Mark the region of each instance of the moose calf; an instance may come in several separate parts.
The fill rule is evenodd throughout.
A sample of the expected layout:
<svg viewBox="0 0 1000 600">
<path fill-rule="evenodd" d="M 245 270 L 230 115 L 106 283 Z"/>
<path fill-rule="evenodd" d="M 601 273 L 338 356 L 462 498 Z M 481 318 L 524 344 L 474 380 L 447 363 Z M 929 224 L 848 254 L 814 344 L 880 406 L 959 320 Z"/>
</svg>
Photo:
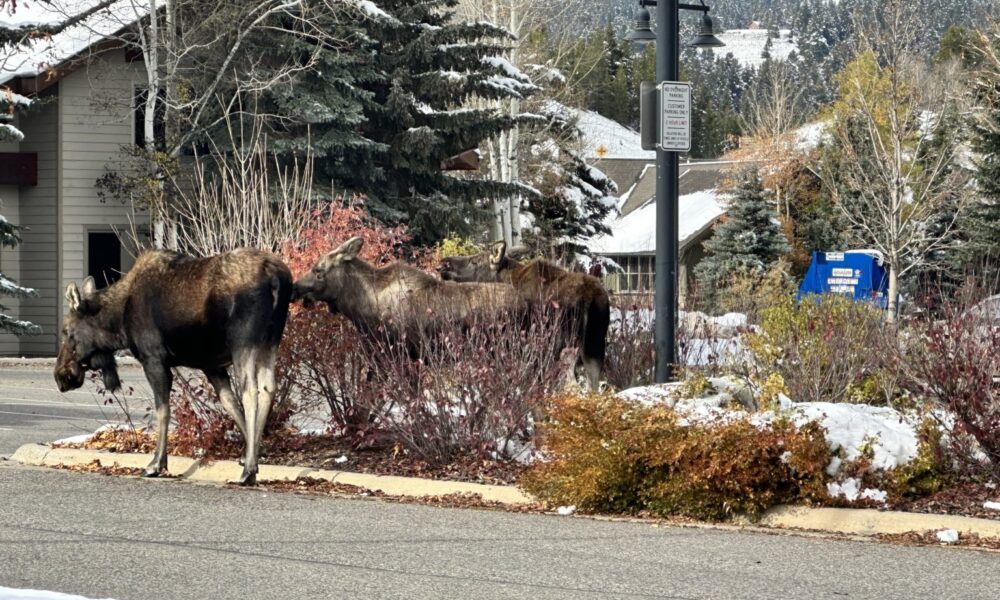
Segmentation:
<svg viewBox="0 0 1000 600">
<path fill-rule="evenodd" d="M 566 315 L 575 328 L 571 333 L 579 348 L 578 364 L 582 364 L 590 389 L 597 391 L 602 376 L 606 350 L 606 338 L 610 320 L 610 297 L 600 280 L 587 274 L 571 272 L 545 260 L 535 260 L 522 264 L 507 256 L 506 242 L 501 241 L 493 244 L 490 250 L 471 256 L 445 258 L 439 268 L 441 279 L 462 282 L 503 282 L 512 285 L 523 299 L 529 302 L 543 302 L 555 305 Z"/>
</svg>

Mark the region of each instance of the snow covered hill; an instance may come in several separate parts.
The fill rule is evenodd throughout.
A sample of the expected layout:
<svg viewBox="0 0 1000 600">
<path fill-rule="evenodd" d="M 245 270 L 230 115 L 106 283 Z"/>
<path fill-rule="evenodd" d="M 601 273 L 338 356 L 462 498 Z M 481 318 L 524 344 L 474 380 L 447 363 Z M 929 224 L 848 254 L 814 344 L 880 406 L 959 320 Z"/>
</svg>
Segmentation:
<svg viewBox="0 0 1000 600">
<path fill-rule="evenodd" d="M 770 48 L 768 48 L 769 30 L 762 29 L 732 29 L 715 35 L 727 45 L 715 50 L 718 56 L 724 56 L 730 53 L 742 66 L 758 68 L 764 61 L 765 49 L 774 60 L 784 60 L 797 50 L 797 44 L 791 30 L 787 29 L 778 30 L 778 37 L 770 39 Z"/>
</svg>

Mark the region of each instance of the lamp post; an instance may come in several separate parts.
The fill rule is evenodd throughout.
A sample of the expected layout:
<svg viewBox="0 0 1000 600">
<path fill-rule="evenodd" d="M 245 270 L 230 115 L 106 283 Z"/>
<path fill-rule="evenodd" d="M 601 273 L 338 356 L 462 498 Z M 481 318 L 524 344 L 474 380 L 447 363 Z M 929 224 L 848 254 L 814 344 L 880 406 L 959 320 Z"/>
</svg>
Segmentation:
<svg viewBox="0 0 1000 600">
<path fill-rule="evenodd" d="M 678 152 L 665 150 L 657 143 L 655 283 L 654 313 L 655 317 L 655 381 L 660 384 L 673 378 L 673 368 L 677 361 L 676 342 L 676 330 L 678 298 L 678 215 L 679 179 Z M 626 38 L 630 41 L 644 43 L 656 42 L 656 84 L 679 80 L 679 10 L 699 11 L 703 13 L 699 33 L 689 45 L 698 48 L 706 48 L 724 46 L 723 42 L 713 35 L 713 25 L 703 0 L 700 5 L 683 4 L 675 0 L 639 0 L 640 9 L 637 13 L 635 28 Z M 658 30 L 655 34 L 650 27 L 650 14 L 646 6 L 656 6 Z"/>
</svg>

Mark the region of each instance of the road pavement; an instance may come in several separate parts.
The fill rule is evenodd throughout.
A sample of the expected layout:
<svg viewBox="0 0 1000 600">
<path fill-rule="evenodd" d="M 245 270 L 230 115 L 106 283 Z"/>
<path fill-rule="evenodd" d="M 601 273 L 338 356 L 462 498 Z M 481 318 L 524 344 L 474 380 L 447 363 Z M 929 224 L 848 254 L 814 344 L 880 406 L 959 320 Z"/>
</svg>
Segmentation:
<svg viewBox="0 0 1000 600">
<path fill-rule="evenodd" d="M 307 496 L 211 486 L 176 480 L 149 480 L 25 467 L 0 459 L 0 586 L 51 590 L 121 600 L 323 598 L 451 599 L 528 598 L 814 599 L 869 598 L 995 598 L 1000 584 L 1000 555 L 952 548 L 921 548 L 729 530 L 689 528 L 538 515 L 426 507 L 373 500 Z M 0 370 L 0 454 L 11 452 L 21 443 L 90 431 L 106 415 L 90 395 L 58 395 L 47 370 L 16 375 Z"/>
</svg>

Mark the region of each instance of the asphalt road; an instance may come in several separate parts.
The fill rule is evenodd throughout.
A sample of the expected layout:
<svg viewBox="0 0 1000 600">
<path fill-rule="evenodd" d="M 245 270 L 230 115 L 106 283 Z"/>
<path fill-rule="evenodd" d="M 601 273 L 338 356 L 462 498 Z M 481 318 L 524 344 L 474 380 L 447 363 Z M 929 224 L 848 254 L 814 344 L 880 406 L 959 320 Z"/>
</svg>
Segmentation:
<svg viewBox="0 0 1000 600">
<path fill-rule="evenodd" d="M 51 365 L 45 363 L 32 367 L 0 365 L 0 454 L 12 454 L 22 443 L 43 442 L 92 432 L 103 424 L 120 420 L 123 412 L 114 405 L 103 404 L 103 398 L 97 395 L 95 385 L 89 382 L 82 389 L 66 393 L 59 393 L 53 378 Z M 153 402 L 140 367 L 127 366 L 120 369 L 124 392 L 118 396 L 127 403 L 134 418 L 141 417 Z"/>
<path fill-rule="evenodd" d="M 693 599 L 996 598 L 1000 581 L 1000 555 L 952 548 L 923 548 L 724 530 L 653 526 L 645 524 L 471 510 L 433 508 L 371 500 L 305 496 L 209 486 L 173 480 L 147 480 L 31 468 L 0 460 L 0 586 L 51 590 L 119 600 L 323 598 L 477 599 L 498 598 L 688 598 Z M 47 371 L 12 376 L 5 370 L 0 371 L 0 453 L 9 453 L 20 443 L 90 431 L 104 416 L 91 395 L 58 395 Z"/>
</svg>

